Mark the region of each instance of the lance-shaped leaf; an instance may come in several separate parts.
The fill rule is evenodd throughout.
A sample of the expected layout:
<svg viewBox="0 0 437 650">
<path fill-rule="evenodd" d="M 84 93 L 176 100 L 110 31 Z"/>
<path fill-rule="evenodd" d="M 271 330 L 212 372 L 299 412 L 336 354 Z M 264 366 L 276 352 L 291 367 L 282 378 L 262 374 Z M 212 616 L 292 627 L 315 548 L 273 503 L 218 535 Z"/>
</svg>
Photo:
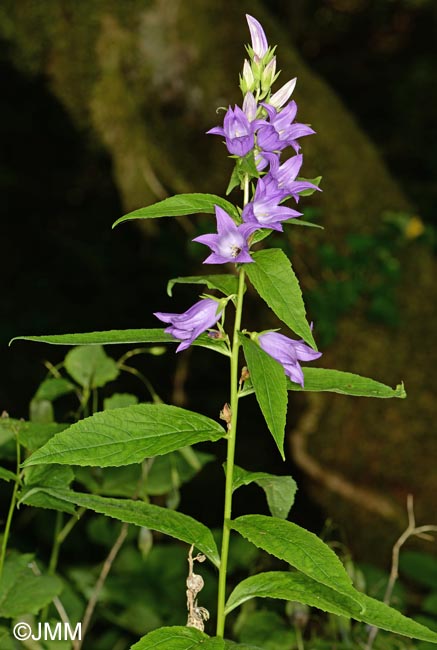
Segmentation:
<svg viewBox="0 0 437 650">
<path fill-rule="evenodd" d="M 273 517 L 286 519 L 293 504 L 297 488 L 296 482 L 289 476 L 280 476 L 262 472 L 250 472 L 234 465 L 233 480 L 232 487 L 234 491 L 244 485 L 248 485 L 253 482 L 263 489 L 266 495 L 268 506 Z"/>
<path fill-rule="evenodd" d="M 177 626 L 160 628 L 149 633 L 143 637 L 131 647 L 131 650 L 225 650 L 225 643 L 222 637 L 209 637 L 204 633 L 197 629 L 188 627 Z"/>
<path fill-rule="evenodd" d="M 299 284 L 290 262 L 284 252 L 279 249 L 268 249 L 255 252 L 252 256 L 256 263 L 244 265 L 248 276 L 260 296 L 281 320 L 307 343 L 317 351 L 317 348 L 309 325 L 307 321 L 305 308 Z"/>
<path fill-rule="evenodd" d="M 67 489 L 75 477 L 71 467 L 56 465 L 47 466 L 41 465 L 28 467 L 24 471 L 24 485 L 20 494 L 19 505 L 23 503 L 34 507 L 52 509 L 73 514 L 75 509 L 73 505 L 67 503 L 63 500 L 57 499 L 47 494 L 44 489 L 58 489 L 63 490 Z"/>
<path fill-rule="evenodd" d="M 172 278 L 167 285 L 167 292 L 169 296 L 172 296 L 172 291 L 175 284 L 195 284 L 206 285 L 209 289 L 218 290 L 226 296 L 238 293 L 238 279 L 235 275 L 229 274 L 216 274 L 218 275 L 198 276 L 191 276 Z"/>
<path fill-rule="evenodd" d="M 225 431 L 221 425 L 207 417 L 178 407 L 161 404 L 141 404 L 97 413 L 74 424 L 70 427 L 52 438 L 25 461 L 24 466 L 52 463 L 105 467 L 127 465 L 143 461 L 147 457 L 151 457 L 168 453 L 182 447 L 205 441 L 216 441 L 225 436 Z"/>
<path fill-rule="evenodd" d="M 175 343 L 180 343 L 180 341 L 160 328 L 155 328 L 151 329 L 134 329 L 101 331 L 85 333 L 52 335 L 30 336 L 19 336 L 12 339 L 9 344 L 17 340 L 24 340 L 59 345 L 106 345 L 110 344 Z M 210 338 L 206 334 L 202 334 L 192 344 L 211 349 L 227 356 L 230 355 L 228 348 L 223 340 Z"/>
<path fill-rule="evenodd" d="M 75 505 L 89 509 L 124 522 L 157 531 L 175 538 L 188 544 L 194 544 L 196 548 L 208 557 L 214 565 L 219 566 L 220 560 L 215 541 L 210 530 L 204 525 L 193 518 L 180 512 L 139 501 L 128 499 L 111 498 L 66 490 L 46 488 L 45 492 L 54 497 Z"/>
<path fill-rule="evenodd" d="M 115 221 L 113 228 L 119 224 L 131 220 L 181 216 L 199 213 L 215 213 L 215 204 L 222 208 L 229 214 L 234 217 L 238 217 L 238 212 L 233 204 L 221 197 L 211 194 L 191 193 L 189 194 L 181 194 L 170 197 L 158 202 L 131 212 Z"/>
<path fill-rule="evenodd" d="M 6 558 L 0 585 L 0 617 L 8 618 L 17 617 L 33 614 L 37 614 L 39 610 L 50 603 L 62 590 L 62 581 L 55 576 L 35 575 L 30 565 L 34 557 L 30 554 L 22 555 L 13 553 Z"/>
<path fill-rule="evenodd" d="M 307 576 L 296 572 L 266 572 L 248 578 L 239 583 L 230 595 L 226 604 L 226 614 L 230 613 L 234 609 L 251 598 L 272 598 L 299 602 L 333 614 L 350 618 L 402 635 L 430 642 L 437 643 L 437 633 L 430 630 L 423 625 L 403 615 L 396 610 L 360 592 L 356 592 L 355 598 L 362 604 L 362 612 L 357 612 L 354 601 L 352 608 L 350 599 L 328 587 L 313 580 Z"/>
<path fill-rule="evenodd" d="M 288 397 L 286 386 L 286 379 L 282 365 L 261 349 L 256 343 L 244 336 L 240 337 L 249 371 L 252 384 L 255 391 L 256 397 L 268 427 L 276 443 L 282 457 L 284 460 L 284 437 Z"/>
<path fill-rule="evenodd" d="M 288 390 L 299 391 L 322 392 L 333 392 L 346 395 L 364 397 L 389 398 L 406 398 L 406 392 L 403 383 L 397 385 L 394 389 L 378 381 L 348 372 L 321 368 L 307 367 L 303 368 L 304 380 L 304 388 L 286 378 L 286 385 Z M 249 379 L 239 397 L 241 397 L 251 394 L 255 392 L 251 381 Z"/>
<path fill-rule="evenodd" d="M 395 389 L 372 379 L 351 373 L 336 370 L 308 367 L 303 369 L 304 375 L 304 390 L 315 392 L 325 391 L 334 392 L 347 395 L 358 396 L 384 398 L 405 398 L 406 394 L 403 383 L 397 385 Z M 302 390 L 301 386 L 287 379 L 287 388 L 290 390 Z"/>
<path fill-rule="evenodd" d="M 276 518 L 262 515 L 246 515 L 229 522 L 230 527 L 238 532 L 258 547 L 286 562 L 314 580 L 321 583 L 350 598 L 352 607 L 359 612 L 363 606 L 357 599 L 357 594 L 343 565 L 333 550 L 314 534 L 291 522 Z"/>
</svg>

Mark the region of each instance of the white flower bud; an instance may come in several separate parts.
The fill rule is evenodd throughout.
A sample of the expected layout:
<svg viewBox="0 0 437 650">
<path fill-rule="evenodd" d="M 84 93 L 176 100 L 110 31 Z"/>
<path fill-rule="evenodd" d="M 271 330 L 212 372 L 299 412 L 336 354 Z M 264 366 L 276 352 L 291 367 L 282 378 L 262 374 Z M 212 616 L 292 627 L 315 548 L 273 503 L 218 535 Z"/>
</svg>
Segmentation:
<svg viewBox="0 0 437 650">
<path fill-rule="evenodd" d="M 294 78 L 285 84 L 275 93 L 271 96 L 268 103 L 278 109 L 282 107 L 288 100 L 293 92 L 296 85 L 297 78 Z"/>
</svg>

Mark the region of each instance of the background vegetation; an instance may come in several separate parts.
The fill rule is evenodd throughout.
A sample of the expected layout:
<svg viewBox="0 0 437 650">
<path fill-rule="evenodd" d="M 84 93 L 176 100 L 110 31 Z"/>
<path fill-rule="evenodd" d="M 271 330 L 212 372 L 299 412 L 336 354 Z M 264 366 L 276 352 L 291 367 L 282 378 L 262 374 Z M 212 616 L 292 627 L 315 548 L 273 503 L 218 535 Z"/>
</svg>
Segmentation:
<svg viewBox="0 0 437 650">
<path fill-rule="evenodd" d="M 66 351 L 19 344 L 8 350 L 7 342 L 13 335 L 156 326 L 151 312 L 184 309 L 194 296 L 189 289 L 176 288 L 171 302 L 164 296 L 167 279 L 198 270 L 203 252 L 187 242 L 186 224 L 171 221 L 146 230 L 129 223 L 112 232 L 110 226 L 121 213 L 182 190 L 224 192 L 228 171 L 219 140 L 203 135 L 217 120 L 215 108 L 237 100 L 237 76 L 247 35 L 243 16 L 246 9 L 261 20 L 272 42 L 280 43 L 284 78 L 299 76 L 295 95 L 301 117 L 319 132 L 306 146 L 306 177 L 323 174 L 323 195 L 317 195 L 304 214 L 325 227 L 325 231 L 295 233 L 287 245 L 300 274 L 325 364 L 371 376 L 393 385 L 403 378 L 410 399 L 389 404 L 337 398 L 307 400 L 297 396 L 289 415 L 289 460 L 300 486 L 296 519 L 318 532 L 328 517 L 334 522 L 334 535 L 362 560 L 386 563 L 391 545 L 405 521 L 405 495 L 414 493 L 418 521 L 436 521 L 436 390 L 434 333 L 436 328 L 435 236 L 436 87 L 433 79 L 437 56 L 433 43 L 437 9 L 433 0 L 318 0 L 247 2 L 156 0 L 54 2 L 5 0 L 0 8 L 1 66 L 4 94 L 0 124 L 3 145 L 0 174 L 4 214 L 1 221 L 2 296 L 0 406 L 16 417 L 27 417 L 27 405 L 46 371 L 42 361 L 60 362 Z M 226 399 L 219 364 L 200 364 L 195 351 L 179 359 L 171 353 L 135 362 L 151 378 L 163 399 L 215 414 Z M 182 491 L 183 508 L 214 526 L 221 517 L 221 477 L 209 470 Z M 244 412 L 246 442 L 239 451 L 245 465 L 256 471 L 271 456 L 270 471 L 283 471 L 260 424 L 254 404 Z M 119 388 L 147 397 L 131 376 Z M 203 231 L 203 219 L 192 219 L 189 236 Z M 260 317 L 253 308 L 253 326 Z M 44 550 L 43 530 L 37 536 Z M 119 357 L 125 349 L 109 351 Z"/>
</svg>

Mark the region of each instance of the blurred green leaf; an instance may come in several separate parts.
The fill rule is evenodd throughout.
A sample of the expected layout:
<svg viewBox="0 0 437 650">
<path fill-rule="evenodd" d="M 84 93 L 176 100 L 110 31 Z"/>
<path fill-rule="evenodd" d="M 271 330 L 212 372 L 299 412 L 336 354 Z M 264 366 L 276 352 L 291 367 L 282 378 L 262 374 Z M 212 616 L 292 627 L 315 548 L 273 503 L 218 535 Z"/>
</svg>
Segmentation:
<svg viewBox="0 0 437 650">
<path fill-rule="evenodd" d="M 101 387 L 117 378 L 120 371 L 115 361 L 105 353 L 103 347 L 99 346 L 79 346 L 68 352 L 64 361 L 65 369 L 72 378 L 84 388 L 96 388 Z"/>
</svg>

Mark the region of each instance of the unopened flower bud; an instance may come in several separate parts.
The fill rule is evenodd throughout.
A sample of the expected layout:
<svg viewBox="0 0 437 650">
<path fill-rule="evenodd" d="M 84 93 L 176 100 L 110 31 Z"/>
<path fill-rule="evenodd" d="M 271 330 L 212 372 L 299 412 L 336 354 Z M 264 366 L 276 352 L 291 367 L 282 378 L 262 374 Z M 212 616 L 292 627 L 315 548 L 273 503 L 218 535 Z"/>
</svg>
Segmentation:
<svg viewBox="0 0 437 650">
<path fill-rule="evenodd" d="M 297 78 L 294 78 L 282 86 L 277 92 L 272 95 L 268 101 L 268 103 L 278 109 L 286 103 L 293 92 L 296 85 Z"/>
<path fill-rule="evenodd" d="M 246 17 L 251 35 L 252 47 L 254 55 L 254 59 L 259 61 L 263 58 L 266 53 L 268 49 L 268 44 L 266 36 L 264 31 L 259 21 L 250 15 L 246 13 Z"/>
<path fill-rule="evenodd" d="M 243 72 L 240 78 L 240 87 L 244 96 L 247 92 L 251 92 L 256 88 L 256 83 L 252 69 L 251 65 L 247 59 L 245 59 L 243 67 Z"/>
<path fill-rule="evenodd" d="M 250 92 L 246 92 L 243 103 L 243 111 L 248 119 L 251 123 L 256 117 L 258 107 L 254 95 Z"/>
<path fill-rule="evenodd" d="M 261 87 L 263 92 L 266 93 L 270 90 L 271 87 L 274 82 L 276 73 L 276 57 L 274 56 L 265 67 L 262 73 L 261 80 Z"/>
</svg>

